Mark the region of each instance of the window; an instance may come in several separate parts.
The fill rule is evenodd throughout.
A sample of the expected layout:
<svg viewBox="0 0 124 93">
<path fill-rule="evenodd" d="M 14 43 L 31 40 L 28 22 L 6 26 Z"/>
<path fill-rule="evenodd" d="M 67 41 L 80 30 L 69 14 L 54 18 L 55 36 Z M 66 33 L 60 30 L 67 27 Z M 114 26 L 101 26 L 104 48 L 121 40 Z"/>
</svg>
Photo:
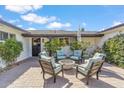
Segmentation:
<svg viewBox="0 0 124 93">
<path fill-rule="evenodd" d="M 16 39 L 16 38 L 15 34 L 11 34 L 4 32 L 0 31 L 0 40 L 5 40 L 9 38 L 11 38 Z"/>
<path fill-rule="evenodd" d="M 0 40 L 3 40 L 8 39 L 8 33 L 0 31 Z"/>
<path fill-rule="evenodd" d="M 15 34 L 10 34 L 10 38 L 15 39 L 16 39 L 16 38 Z"/>
</svg>

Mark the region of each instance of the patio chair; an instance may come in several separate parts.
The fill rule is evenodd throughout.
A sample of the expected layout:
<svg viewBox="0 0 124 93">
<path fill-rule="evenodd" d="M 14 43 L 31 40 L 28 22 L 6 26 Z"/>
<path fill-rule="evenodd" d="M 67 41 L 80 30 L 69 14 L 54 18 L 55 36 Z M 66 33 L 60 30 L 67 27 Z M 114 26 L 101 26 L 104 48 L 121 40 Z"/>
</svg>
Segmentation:
<svg viewBox="0 0 124 93">
<path fill-rule="evenodd" d="M 55 54 L 56 61 L 57 61 L 67 58 L 63 50 L 57 50 Z"/>
<path fill-rule="evenodd" d="M 86 78 L 86 83 L 88 86 L 89 82 L 89 78 L 95 74 L 96 74 L 97 79 L 98 81 L 98 75 L 103 63 L 103 61 L 99 61 L 92 59 L 90 59 L 87 63 L 80 65 L 79 64 L 76 68 L 76 79 L 78 77 L 78 73 L 79 73 L 85 76 Z"/>
<path fill-rule="evenodd" d="M 74 54 L 70 56 L 70 60 L 71 59 L 75 61 L 78 61 L 79 64 L 81 62 L 82 64 L 83 55 L 83 51 L 81 50 L 74 50 L 73 53 Z"/>
<path fill-rule="evenodd" d="M 62 76 L 64 76 L 63 71 L 63 65 L 56 63 L 55 62 L 55 58 L 54 57 L 50 57 L 42 55 L 41 54 L 41 59 L 40 57 L 39 62 L 43 72 L 43 78 L 45 81 L 45 75 L 46 73 L 52 75 L 54 78 L 54 84 L 56 81 L 56 76 L 61 72 L 62 72 Z"/>
<path fill-rule="evenodd" d="M 93 59 L 97 61 L 103 61 L 102 65 L 101 64 L 101 68 L 104 62 L 105 62 L 106 55 L 102 53 L 97 53 L 99 52 L 95 53 L 93 57 L 85 60 L 84 62 L 86 63 L 89 62 L 90 59 Z M 101 70 L 100 68 L 100 73 L 101 71 Z"/>
</svg>

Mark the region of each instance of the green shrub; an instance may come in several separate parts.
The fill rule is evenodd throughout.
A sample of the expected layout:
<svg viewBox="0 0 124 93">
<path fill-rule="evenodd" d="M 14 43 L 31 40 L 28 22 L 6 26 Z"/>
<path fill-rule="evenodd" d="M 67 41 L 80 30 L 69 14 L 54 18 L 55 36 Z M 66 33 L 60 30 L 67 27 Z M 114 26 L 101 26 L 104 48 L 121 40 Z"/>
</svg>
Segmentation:
<svg viewBox="0 0 124 93">
<path fill-rule="evenodd" d="M 90 43 L 88 42 L 81 41 L 81 47 L 83 50 L 84 52 L 90 45 Z"/>
<path fill-rule="evenodd" d="M 82 49 L 81 45 L 82 44 L 77 41 L 73 41 L 70 45 L 70 47 L 73 51 L 74 50 Z"/>
<path fill-rule="evenodd" d="M 45 43 L 45 47 L 47 51 L 48 51 L 50 56 L 56 52 L 56 50 L 59 50 L 61 46 L 60 40 L 57 38 L 56 38 L 52 39 L 52 40 Z"/>
<path fill-rule="evenodd" d="M 122 35 L 118 35 L 110 39 L 104 43 L 103 49 L 105 52 L 107 56 L 107 60 L 110 62 L 115 64 L 121 67 L 124 67 L 124 34 L 120 34 Z"/>
<path fill-rule="evenodd" d="M 79 50 L 77 49 L 87 50 L 85 49 L 89 46 L 89 42 L 85 42 L 81 41 L 83 42 L 74 41 L 70 44 L 70 48 L 73 50 Z"/>
<path fill-rule="evenodd" d="M 2 60 L 3 60 L 8 64 L 14 62 L 17 58 L 17 56 L 18 58 L 20 54 L 23 49 L 22 44 L 22 43 L 17 41 L 14 39 L 7 39 L 5 42 L 1 43 L 0 44 L 0 56 Z"/>
</svg>

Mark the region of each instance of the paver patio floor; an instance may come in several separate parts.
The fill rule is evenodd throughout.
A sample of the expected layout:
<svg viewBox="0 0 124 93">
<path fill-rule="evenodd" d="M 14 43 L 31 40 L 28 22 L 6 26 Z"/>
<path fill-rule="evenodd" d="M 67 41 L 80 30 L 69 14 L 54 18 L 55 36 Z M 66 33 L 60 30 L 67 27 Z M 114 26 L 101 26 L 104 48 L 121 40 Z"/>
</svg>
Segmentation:
<svg viewBox="0 0 124 93">
<path fill-rule="evenodd" d="M 42 77 L 41 69 L 37 59 L 35 58 L 31 58 L 26 60 L 25 59 L 24 63 L 20 64 L 20 65 L 13 68 L 7 71 L 0 74 L 0 87 L 6 88 L 4 87 L 15 88 L 44 88 L 64 88 L 62 87 L 69 88 L 88 88 L 86 87 L 93 88 L 111 88 L 120 87 L 118 88 L 124 87 L 124 69 L 119 68 L 115 66 L 111 65 L 107 63 L 104 63 L 102 70 L 101 74 L 100 72 L 99 80 L 94 79 L 97 78 L 94 76 L 90 79 L 89 84 L 90 85 L 85 85 L 85 80 L 84 76 L 83 76 L 79 74 L 79 78 L 77 79 L 75 76 L 75 69 L 68 70 L 64 71 L 64 79 L 61 74 L 61 72 L 57 78 L 56 83 L 53 83 L 53 79 L 50 75 L 46 75 L 46 80 L 44 81 Z"/>
</svg>

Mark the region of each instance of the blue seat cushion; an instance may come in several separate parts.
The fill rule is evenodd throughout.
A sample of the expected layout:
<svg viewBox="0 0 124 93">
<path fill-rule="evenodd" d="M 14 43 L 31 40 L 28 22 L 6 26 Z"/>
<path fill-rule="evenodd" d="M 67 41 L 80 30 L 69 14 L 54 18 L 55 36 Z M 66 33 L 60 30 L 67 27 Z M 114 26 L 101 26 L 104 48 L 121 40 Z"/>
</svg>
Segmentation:
<svg viewBox="0 0 124 93">
<path fill-rule="evenodd" d="M 65 56 L 57 56 L 57 59 L 65 59 L 67 57 Z"/>
<path fill-rule="evenodd" d="M 79 60 L 80 58 L 76 56 L 71 56 L 70 58 L 74 60 Z"/>
<path fill-rule="evenodd" d="M 74 55 L 73 53 L 74 56 L 81 57 L 82 53 L 82 50 L 74 50 Z"/>
</svg>

